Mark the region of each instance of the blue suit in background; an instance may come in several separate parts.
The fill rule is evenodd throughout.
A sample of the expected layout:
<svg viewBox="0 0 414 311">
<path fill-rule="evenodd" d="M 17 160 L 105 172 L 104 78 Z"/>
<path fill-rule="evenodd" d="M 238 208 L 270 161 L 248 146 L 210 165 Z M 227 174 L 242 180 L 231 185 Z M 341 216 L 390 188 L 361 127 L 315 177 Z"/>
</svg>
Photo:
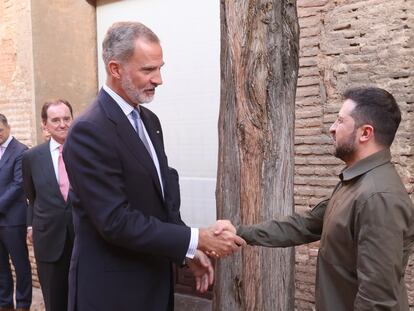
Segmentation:
<svg viewBox="0 0 414 311">
<path fill-rule="evenodd" d="M 32 295 L 32 280 L 30 263 L 28 257 L 28 251 L 26 241 L 26 223 L 27 203 L 24 194 L 22 184 L 22 155 L 27 150 L 27 146 L 12 138 L 5 150 L 0 160 L 0 308 L 13 308 L 13 299 L 14 289 L 9 260 L 10 256 L 16 271 L 16 308 L 30 309 Z"/>
</svg>

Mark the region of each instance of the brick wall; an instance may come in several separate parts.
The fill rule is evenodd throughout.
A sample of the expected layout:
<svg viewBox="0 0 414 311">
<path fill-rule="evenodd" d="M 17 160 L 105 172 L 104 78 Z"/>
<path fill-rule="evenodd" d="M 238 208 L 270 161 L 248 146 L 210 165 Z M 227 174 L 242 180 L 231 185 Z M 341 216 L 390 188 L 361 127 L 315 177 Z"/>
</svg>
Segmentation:
<svg viewBox="0 0 414 311">
<path fill-rule="evenodd" d="M 12 1 L 1 0 L 0 3 L 0 69 L 0 112 L 6 115 L 12 128 L 12 134 L 24 143 L 32 146 L 34 142 L 34 136 L 33 131 L 34 127 L 32 115 L 33 91 L 33 64 L 31 42 L 30 0 Z"/>
<path fill-rule="evenodd" d="M 338 94 L 350 85 L 375 84 L 388 90 L 394 95 L 400 104 L 403 112 L 403 120 L 393 147 L 394 160 L 412 198 L 414 199 L 414 144 L 412 136 L 414 125 L 414 74 L 414 0 L 298 0 L 298 10 L 301 29 L 301 39 L 300 66 L 297 95 L 296 111 L 295 168 L 295 199 L 297 211 L 308 209 L 330 193 L 337 180 L 337 175 L 342 167 L 341 162 L 333 157 L 328 130 L 342 104 Z M 33 67 L 30 0 L 0 0 L 0 112 L 8 116 L 13 129 L 13 135 L 30 146 L 36 144 L 36 125 L 34 120 Z M 296 306 L 298 310 L 311 310 L 314 305 L 314 290 L 315 266 L 318 243 L 296 248 Z M 406 276 L 411 303 L 414 304 L 414 260 L 411 260 Z M 35 285 L 38 279 L 34 275 Z"/>
<path fill-rule="evenodd" d="M 0 3 L 0 105 L 0 112 L 7 117 L 12 129 L 12 135 L 22 142 L 30 146 L 35 145 L 36 130 L 33 115 L 33 64 L 31 35 L 30 0 L 13 1 L 2 0 Z M 30 246 L 30 259 L 33 271 L 35 272 L 35 260 Z M 33 277 L 33 284 L 38 287 L 38 281 L 36 272 Z"/>
<path fill-rule="evenodd" d="M 300 67 L 296 102 L 295 173 L 295 202 L 297 211 L 306 210 L 330 194 L 337 181 L 337 174 L 343 168 L 342 163 L 331 155 L 332 149 L 328 130 L 330 125 L 334 121 L 342 103 L 339 95 L 346 87 L 372 84 L 387 89 L 395 96 L 402 110 L 403 120 L 392 148 L 393 159 L 410 195 L 414 200 L 414 141 L 412 137 L 414 124 L 414 0 L 403 0 L 298 0 L 299 23 L 301 28 L 300 49 Z M 314 290 L 315 270 L 318 242 L 296 248 L 296 309 L 301 310 L 311 310 L 314 306 Z M 411 258 L 406 276 L 410 299 L 410 303 L 414 306 L 414 260 Z"/>
</svg>

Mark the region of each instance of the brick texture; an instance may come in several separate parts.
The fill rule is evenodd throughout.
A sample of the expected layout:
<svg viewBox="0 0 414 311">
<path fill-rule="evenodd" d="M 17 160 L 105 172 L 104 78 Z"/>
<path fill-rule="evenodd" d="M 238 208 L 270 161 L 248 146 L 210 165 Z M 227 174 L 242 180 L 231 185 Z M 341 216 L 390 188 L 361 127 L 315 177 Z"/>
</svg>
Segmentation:
<svg viewBox="0 0 414 311">
<path fill-rule="evenodd" d="M 374 85 L 387 89 L 395 96 L 402 110 L 403 120 L 392 148 L 393 159 L 410 195 L 414 200 L 414 141 L 412 137 L 414 125 L 414 0 L 397 0 L 393 1 L 381 0 L 298 0 L 298 12 L 301 31 L 300 44 L 300 65 L 296 104 L 295 143 L 295 202 L 297 211 L 304 211 L 329 195 L 338 180 L 336 176 L 343 167 L 342 163 L 331 155 L 332 148 L 329 136 L 329 127 L 334 120 L 342 104 L 340 94 L 349 86 Z M 296 247 L 296 310 L 314 310 L 314 291 L 315 271 L 318 243 Z M 406 272 L 406 279 L 410 303 L 414 308 L 414 261 L 412 257 Z"/>
<path fill-rule="evenodd" d="M 12 129 L 12 135 L 29 146 L 35 145 L 35 128 L 34 119 L 32 115 L 33 103 L 33 65 L 31 41 L 31 21 L 30 0 L 15 1 L 11 0 L 2 0 L 0 3 L 0 112 L 7 117 Z M 30 258 L 33 274 L 33 285 L 39 287 L 35 265 L 35 261 L 31 245 L 29 245 Z"/>
<path fill-rule="evenodd" d="M 33 92 L 33 72 L 31 50 L 31 35 L 30 0 L 17 1 L 7 0 L 2 0 L 0 3 L 0 69 L 0 112 L 6 115 L 12 127 L 12 134 L 24 143 L 32 146 L 34 142 L 32 110 Z"/>
</svg>

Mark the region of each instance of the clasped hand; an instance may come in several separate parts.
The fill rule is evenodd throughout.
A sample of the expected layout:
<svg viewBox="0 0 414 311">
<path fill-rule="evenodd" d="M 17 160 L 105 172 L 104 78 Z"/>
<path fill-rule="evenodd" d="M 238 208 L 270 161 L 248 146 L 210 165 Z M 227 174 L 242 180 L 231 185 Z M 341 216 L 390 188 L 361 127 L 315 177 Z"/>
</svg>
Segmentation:
<svg viewBox="0 0 414 311">
<path fill-rule="evenodd" d="M 193 259 L 186 260 L 188 265 L 195 277 L 197 291 L 202 292 L 206 292 L 214 280 L 214 271 L 212 263 L 208 256 L 217 258 L 224 257 L 231 254 L 239 249 L 247 243 L 240 237 L 236 235 L 236 229 L 229 220 L 218 220 L 215 224 L 207 228 L 203 228 L 199 229 L 199 236 L 198 249 Z"/>
<path fill-rule="evenodd" d="M 215 224 L 206 229 L 200 229 L 199 234 L 199 249 L 204 252 L 210 256 L 218 258 L 224 257 L 229 255 L 238 250 L 247 243 L 240 237 L 236 235 L 236 229 L 229 220 L 218 220 Z"/>
</svg>

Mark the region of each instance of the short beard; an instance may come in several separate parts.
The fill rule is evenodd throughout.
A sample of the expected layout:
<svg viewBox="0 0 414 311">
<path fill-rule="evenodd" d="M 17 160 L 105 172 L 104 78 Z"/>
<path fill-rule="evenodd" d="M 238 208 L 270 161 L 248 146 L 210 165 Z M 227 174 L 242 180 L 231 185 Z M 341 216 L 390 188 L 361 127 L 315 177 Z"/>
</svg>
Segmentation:
<svg viewBox="0 0 414 311">
<path fill-rule="evenodd" d="M 357 132 L 355 128 L 348 140 L 340 145 L 338 144 L 335 148 L 334 156 L 340 159 L 345 162 L 351 160 L 356 151 L 355 142 L 356 134 Z"/>
<path fill-rule="evenodd" d="M 148 103 L 152 101 L 153 99 L 153 95 L 149 96 L 145 95 L 143 91 L 139 89 L 138 89 L 133 85 L 132 80 L 129 75 L 127 75 L 121 79 L 121 86 L 128 98 L 135 104 L 139 104 Z"/>
</svg>

